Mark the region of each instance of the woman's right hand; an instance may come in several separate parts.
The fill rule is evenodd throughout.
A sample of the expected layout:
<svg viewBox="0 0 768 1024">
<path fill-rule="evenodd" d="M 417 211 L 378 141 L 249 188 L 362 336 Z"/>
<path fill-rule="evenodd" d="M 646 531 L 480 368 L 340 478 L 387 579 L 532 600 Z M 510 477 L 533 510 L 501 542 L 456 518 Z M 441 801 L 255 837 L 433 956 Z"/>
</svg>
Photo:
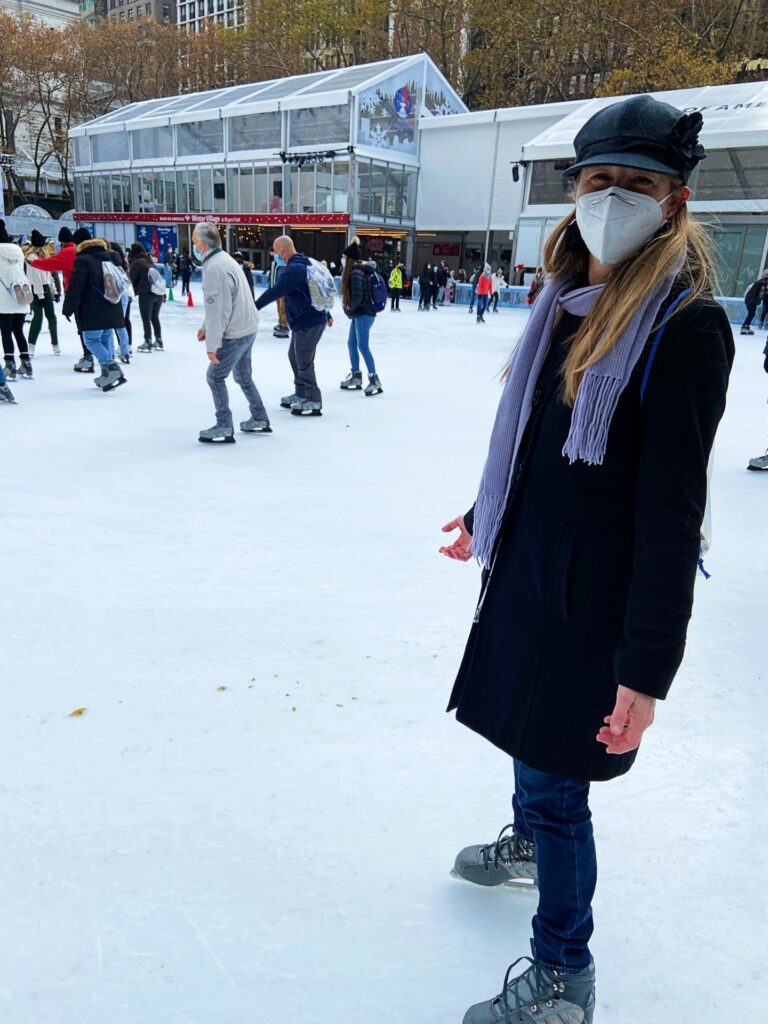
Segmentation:
<svg viewBox="0 0 768 1024">
<path fill-rule="evenodd" d="M 449 533 L 456 529 L 459 529 L 459 536 L 448 546 L 444 546 L 440 547 L 439 552 L 449 558 L 462 561 L 468 561 L 472 556 L 471 544 L 472 540 L 471 534 L 466 529 L 463 516 L 459 516 L 442 527 L 442 532 Z"/>
</svg>

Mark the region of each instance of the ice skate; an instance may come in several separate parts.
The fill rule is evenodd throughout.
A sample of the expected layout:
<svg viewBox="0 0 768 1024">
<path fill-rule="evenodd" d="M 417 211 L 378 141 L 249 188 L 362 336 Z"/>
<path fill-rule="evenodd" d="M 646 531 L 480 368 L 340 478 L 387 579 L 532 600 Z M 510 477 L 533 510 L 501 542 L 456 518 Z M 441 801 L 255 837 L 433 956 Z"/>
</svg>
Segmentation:
<svg viewBox="0 0 768 1024">
<path fill-rule="evenodd" d="M 54 355 L 58 356 L 62 353 L 58 344 L 54 343 L 52 346 L 53 351 Z"/>
<path fill-rule="evenodd" d="M 36 342 L 34 343 L 28 342 L 28 350 L 30 359 L 34 358 L 35 354 L 36 346 Z"/>
<path fill-rule="evenodd" d="M 750 459 L 748 464 L 747 469 L 753 471 L 768 471 L 768 451 L 764 455 Z"/>
<path fill-rule="evenodd" d="M 18 378 L 32 380 L 33 378 L 33 373 L 30 359 L 22 357 L 20 361 L 18 373 Z"/>
<path fill-rule="evenodd" d="M 120 354 L 119 357 L 119 361 L 124 364 L 129 364 L 130 362 L 130 355 L 126 354 Z"/>
<path fill-rule="evenodd" d="M 535 948 L 532 943 L 533 958 L 521 957 L 508 968 L 501 993 L 492 999 L 472 1006 L 464 1016 L 463 1024 L 592 1024 L 595 1004 L 595 972 L 593 960 L 587 968 L 574 974 L 561 974 L 540 964 L 535 957 Z M 510 979 L 510 972 L 522 961 L 528 961 L 530 965 L 520 976 Z"/>
<path fill-rule="evenodd" d="M 740 333 L 742 335 L 753 335 L 755 332 L 750 328 L 748 328 L 742 327 Z"/>
<path fill-rule="evenodd" d="M 461 850 L 457 856 L 451 874 L 455 877 L 480 885 L 489 887 L 501 885 L 512 887 L 537 889 L 537 870 L 535 845 L 514 831 L 514 826 L 510 824 L 502 829 L 496 841 L 490 844 L 469 846 Z"/>
<path fill-rule="evenodd" d="M 6 383 L 0 384 L 0 404 L 17 404 L 15 399 L 10 389 Z"/>
<path fill-rule="evenodd" d="M 251 433 L 260 433 L 264 434 L 273 432 L 268 420 L 258 419 L 252 417 L 247 420 L 240 423 L 240 428 L 242 432 Z"/>
<path fill-rule="evenodd" d="M 152 352 L 153 348 L 151 341 L 146 341 L 136 348 L 138 352 L 148 353 Z"/>
<path fill-rule="evenodd" d="M 10 380 L 16 380 L 17 374 L 15 363 L 13 359 L 6 359 L 4 368 L 5 376 Z"/>
<path fill-rule="evenodd" d="M 280 406 L 283 408 L 290 409 L 295 402 L 299 401 L 299 396 L 294 393 L 290 395 L 285 396 L 280 399 Z"/>
<path fill-rule="evenodd" d="M 290 329 L 286 326 L 276 325 L 273 331 L 273 336 L 282 339 L 290 337 Z"/>
<path fill-rule="evenodd" d="M 90 356 L 83 356 L 74 366 L 74 370 L 77 372 L 90 373 L 94 372 L 93 358 Z"/>
<path fill-rule="evenodd" d="M 340 384 L 340 389 L 345 390 L 362 390 L 362 372 L 358 370 L 351 370 L 349 374 L 344 379 Z"/>
<path fill-rule="evenodd" d="M 94 382 L 102 391 L 107 392 L 127 382 L 125 376 L 116 361 L 111 361 L 102 366 L 100 376 L 96 378 Z"/>
<path fill-rule="evenodd" d="M 217 425 L 199 432 L 199 441 L 205 443 L 212 443 L 216 444 L 227 443 L 235 443 L 233 427 Z"/>
<path fill-rule="evenodd" d="M 290 407 L 291 415 L 300 416 L 306 415 L 317 416 L 322 416 L 322 404 L 319 402 L 298 398 Z"/>
<path fill-rule="evenodd" d="M 164 351 L 164 347 L 162 339 L 159 338 L 155 340 L 154 345 L 155 350 L 160 351 L 160 352 Z"/>
<path fill-rule="evenodd" d="M 364 393 L 367 396 L 373 396 L 382 393 L 383 391 L 379 377 L 376 373 L 369 374 L 369 383 L 366 387 Z"/>
</svg>

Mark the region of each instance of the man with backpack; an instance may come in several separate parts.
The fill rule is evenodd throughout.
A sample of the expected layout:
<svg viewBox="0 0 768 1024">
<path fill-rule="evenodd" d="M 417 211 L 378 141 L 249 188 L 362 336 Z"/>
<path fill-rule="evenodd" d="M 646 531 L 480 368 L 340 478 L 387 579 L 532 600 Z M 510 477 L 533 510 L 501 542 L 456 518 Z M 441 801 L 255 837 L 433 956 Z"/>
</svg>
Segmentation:
<svg viewBox="0 0 768 1024">
<path fill-rule="evenodd" d="M 124 326 L 124 315 L 121 300 L 127 281 L 119 255 L 111 249 L 106 240 L 86 238 L 77 244 L 77 254 L 65 295 L 62 313 L 68 321 L 74 314 L 87 349 L 100 364 L 101 373 L 93 382 L 103 391 L 111 390 L 127 381 L 114 357 L 114 331 Z"/>
<path fill-rule="evenodd" d="M 255 303 L 258 310 L 279 299 L 285 299 L 286 314 L 291 333 L 288 355 L 294 378 L 294 393 L 281 399 L 281 407 L 290 409 L 292 414 L 320 416 L 322 412 L 322 395 L 317 383 L 314 364 L 316 349 L 326 327 L 333 324 L 329 306 L 318 308 L 313 302 L 309 287 L 310 267 L 317 269 L 320 265 L 312 262 L 302 253 L 297 252 L 291 237 L 282 234 L 273 242 L 273 254 L 286 264 L 275 284 L 264 292 Z M 333 280 L 329 272 L 325 271 L 332 285 Z M 333 302 L 330 294 L 327 302 Z"/>
</svg>

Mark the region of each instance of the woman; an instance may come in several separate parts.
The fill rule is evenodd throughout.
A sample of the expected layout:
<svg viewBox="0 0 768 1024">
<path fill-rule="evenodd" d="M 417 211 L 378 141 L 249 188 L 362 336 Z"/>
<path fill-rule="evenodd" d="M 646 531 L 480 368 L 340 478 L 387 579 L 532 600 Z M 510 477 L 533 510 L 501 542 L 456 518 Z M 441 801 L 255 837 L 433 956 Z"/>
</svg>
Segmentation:
<svg viewBox="0 0 768 1024">
<path fill-rule="evenodd" d="M 468 847 L 457 855 L 454 874 L 483 886 L 526 881 L 540 890 L 529 969 L 505 984 L 499 997 L 470 1008 L 464 1024 L 557 1019 L 590 1024 L 594 1011 L 594 963 L 589 953 L 596 861 L 588 799 L 590 782 L 616 777 L 630 770 L 645 729 L 653 722 L 655 700 L 665 698 L 682 658 L 692 601 L 706 495 L 708 459 L 723 408 L 734 347 L 727 316 L 711 297 L 711 259 L 705 235 L 687 213 L 688 177 L 705 153 L 698 141 L 702 118 L 640 95 L 597 112 L 575 136 L 576 161 L 568 170 L 576 207 L 557 227 L 544 247 L 548 278 L 509 366 L 477 501 L 472 511 L 443 527 L 461 534 L 443 553 L 464 561 L 474 554 L 486 571 L 479 607 L 449 704 L 458 719 L 514 758 L 514 820 L 493 843 Z"/>
<path fill-rule="evenodd" d="M 189 294 L 189 288 L 193 267 L 192 261 L 186 247 L 179 256 L 177 264 L 180 277 L 181 275 L 182 285 L 181 296 Z"/>
<path fill-rule="evenodd" d="M 132 352 L 132 327 L 130 317 L 130 309 L 132 301 L 130 294 L 124 293 L 121 298 L 121 303 L 123 315 L 123 326 L 115 329 L 119 345 L 119 358 L 121 363 L 129 365 Z M 120 265 L 124 271 L 128 272 L 129 268 L 124 252 L 119 243 L 112 241 L 108 245 L 119 257 Z"/>
<path fill-rule="evenodd" d="M 154 349 L 163 351 L 162 334 L 159 315 L 165 295 L 154 292 L 150 280 L 150 271 L 153 270 L 158 274 L 149 254 L 140 243 L 133 243 L 130 247 L 128 256 L 129 268 L 129 276 L 138 300 L 143 327 L 144 343 L 138 346 L 137 351 L 149 353 Z M 153 347 L 152 338 L 153 328 L 155 340 Z"/>
<path fill-rule="evenodd" d="M 431 300 L 432 272 L 430 263 L 425 263 L 418 276 L 419 290 L 419 311 L 424 310 L 429 312 Z"/>
<path fill-rule="evenodd" d="M 21 248 L 10 240 L 4 221 L 0 220 L 0 331 L 4 353 L 5 373 L 10 380 L 16 380 L 17 374 L 14 351 L 14 339 L 18 348 L 19 358 L 18 376 L 23 379 L 33 379 L 32 366 L 27 342 L 24 332 L 24 322 L 32 296 L 31 288 L 24 274 L 24 256 Z M 19 301 L 23 297 L 26 301 Z"/>
<path fill-rule="evenodd" d="M 32 315 L 28 343 L 30 354 L 34 354 L 44 314 L 48 324 L 54 354 L 59 355 L 60 349 L 58 344 L 57 321 L 55 312 L 53 295 L 55 288 L 51 273 L 32 266 L 30 261 L 47 258 L 52 253 L 47 245 L 45 237 L 37 230 L 33 229 L 30 235 L 30 245 L 24 248 L 24 255 L 27 262 L 27 274 L 33 293 L 32 306 Z"/>
<path fill-rule="evenodd" d="M 484 313 L 490 304 L 491 296 L 493 292 L 492 272 L 490 264 L 486 263 L 482 271 L 478 271 L 475 288 L 477 299 L 477 310 L 476 323 L 485 323 L 484 318 Z"/>
<path fill-rule="evenodd" d="M 754 334 L 751 324 L 756 314 L 758 305 L 763 302 L 768 292 L 768 274 L 764 274 L 761 278 L 752 283 L 745 293 L 744 300 L 747 311 L 747 315 L 741 327 L 741 335 L 749 335 Z"/>
<path fill-rule="evenodd" d="M 507 287 L 507 283 L 504 278 L 502 269 L 498 269 L 493 276 L 492 283 L 492 298 L 491 303 L 494 313 L 498 313 L 498 306 L 500 295 L 500 291 L 502 287 Z"/>
<path fill-rule="evenodd" d="M 376 371 L 375 362 L 370 350 L 369 337 L 376 315 L 372 303 L 369 277 L 376 267 L 374 263 L 363 263 L 359 240 L 355 237 L 351 244 L 342 252 L 346 258 L 341 281 L 342 306 L 350 322 L 348 345 L 351 367 L 350 374 L 339 384 L 342 390 L 362 390 L 362 376 L 359 357 L 361 353 L 368 371 L 369 381 L 364 393 L 367 397 L 382 393 L 382 386 Z"/>
<path fill-rule="evenodd" d="M 400 297 L 402 293 L 403 283 L 403 273 L 402 264 L 398 262 L 394 266 L 389 277 L 389 286 L 391 298 L 391 304 L 390 311 L 400 311 Z"/>
</svg>

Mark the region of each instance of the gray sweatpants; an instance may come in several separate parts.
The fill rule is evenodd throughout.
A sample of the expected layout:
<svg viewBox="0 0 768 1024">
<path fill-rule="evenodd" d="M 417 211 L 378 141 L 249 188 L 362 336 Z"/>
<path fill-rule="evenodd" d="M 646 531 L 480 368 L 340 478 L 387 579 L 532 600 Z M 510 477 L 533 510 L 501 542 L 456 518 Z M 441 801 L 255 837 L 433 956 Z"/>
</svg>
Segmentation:
<svg viewBox="0 0 768 1024">
<path fill-rule="evenodd" d="M 325 324 L 298 331 L 292 331 L 288 353 L 288 357 L 294 374 L 294 389 L 296 395 L 309 401 L 322 402 L 322 395 L 317 383 L 314 364 L 316 347 L 325 329 Z"/>
<path fill-rule="evenodd" d="M 225 380 L 232 371 L 234 381 L 240 386 L 248 401 L 252 418 L 269 422 L 269 418 L 259 393 L 252 379 L 251 352 L 256 335 L 252 334 L 242 338 L 224 340 L 217 352 L 219 364 L 209 363 L 207 374 L 207 380 L 212 392 L 216 411 L 216 423 L 220 426 L 233 427 L 233 420 Z"/>
</svg>

